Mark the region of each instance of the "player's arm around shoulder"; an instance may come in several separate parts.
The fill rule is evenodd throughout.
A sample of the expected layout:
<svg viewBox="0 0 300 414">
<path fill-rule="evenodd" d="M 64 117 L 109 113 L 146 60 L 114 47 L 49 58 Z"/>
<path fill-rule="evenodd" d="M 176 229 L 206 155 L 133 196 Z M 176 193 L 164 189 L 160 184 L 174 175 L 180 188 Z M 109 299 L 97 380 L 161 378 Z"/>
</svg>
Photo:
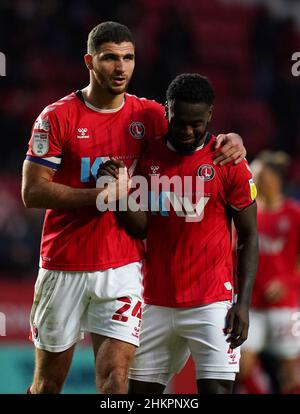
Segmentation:
<svg viewBox="0 0 300 414">
<path fill-rule="evenodd" d="M 226 134 L 219 134 L 216 138 L 214 160 L 215 165 L 219 164 L 221 165 L 225 165 L 229 163 L 234 162 L 234 164 L 239 164 L 246 156 L 246 149 L 243 143 L 241 136 L 236 133 L 228 133 Z"/>
</svg>

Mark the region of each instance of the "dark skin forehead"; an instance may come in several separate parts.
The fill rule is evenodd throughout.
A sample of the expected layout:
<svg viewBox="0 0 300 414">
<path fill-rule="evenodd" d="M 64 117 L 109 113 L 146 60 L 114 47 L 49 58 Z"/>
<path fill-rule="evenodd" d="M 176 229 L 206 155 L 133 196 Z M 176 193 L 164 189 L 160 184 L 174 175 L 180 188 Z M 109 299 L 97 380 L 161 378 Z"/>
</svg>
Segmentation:
<svg viewBox="0 0 300 414">
<path fill-rule="evenodd" d="M 190 120 L 195 120 L 199 119 L 200 120 L 205 118 L 211 107 L 206 103 L 202 102 L 203 103 L 191 103 L 185 102 L 178 100 L 177 100 L 172 103 L 170 108 L 173 116 L 177 119 L 189 121 Z"/>
</svg>

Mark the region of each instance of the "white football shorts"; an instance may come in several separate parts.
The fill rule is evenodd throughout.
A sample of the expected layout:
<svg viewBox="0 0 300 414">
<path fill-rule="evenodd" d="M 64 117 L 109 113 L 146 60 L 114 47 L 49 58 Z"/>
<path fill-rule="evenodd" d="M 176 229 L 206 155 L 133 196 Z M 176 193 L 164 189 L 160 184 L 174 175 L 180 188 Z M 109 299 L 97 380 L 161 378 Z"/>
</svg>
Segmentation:
<svg viewBox="0 0 300 414">
<path fill-rule="evenodd" d="M 34 300 L 30 316 L 31 336 L 34 344 L 37 348 L 53 352 L 60 352 L 69 348 L 84 337 L 84 332 L 89 332 L 124 341 L 138 346 L 141 322 L 142 302 L 142 265 L 139 261 L 121 267 L 108 269 L 103 271 L 85 272 L 74 272 L 40 269 L 35 286 Z"/>
<path fill-rule="evenodd" d="M 140 340 L 140 346 L 137 350 L 128 378 L 139 381 L 158 383 L 165 385 L 169 382 L 173 375 L 183 368 L 191 354 L 195 363 L 197 379 L 222 379 L 234 381 L 236 374 L 239 370 L 240 348 L 231 349 L 226 341 L 228 337 L 224 332 L 226 315 L 231 306 L 231 301 L 221 301 L 199 307 L 189 308 L 172 308 L 149 305 L 145 305 L 143 311 L 143 319 Z"/>
<path fill-rule="evenodd" d="M 266 350 L 278 357 L 289 359 L 296 358 L 300 353 L 300 333 L 297 324 L 299 325 L 299 313 L 297 309 L 289 308 L 272 308 L 274 309 L 260 310 L 252 309 L 250 312 L 250 327 L 247 341 L 242 345 L 242 350 L 249 351 L 256 353 Z"/>
</svg>

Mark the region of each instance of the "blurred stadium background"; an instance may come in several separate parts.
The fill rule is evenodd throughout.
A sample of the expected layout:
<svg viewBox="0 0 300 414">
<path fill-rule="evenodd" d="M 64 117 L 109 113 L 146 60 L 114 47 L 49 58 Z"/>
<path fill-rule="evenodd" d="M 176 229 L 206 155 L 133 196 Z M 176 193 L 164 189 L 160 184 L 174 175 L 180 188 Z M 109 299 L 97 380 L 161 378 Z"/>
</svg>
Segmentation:
<svg viewBox="0 0 300 414">
<path fill-rule="evenodd" d="M 87 84 L 88 74 L 83 63 L 87 36 L 91 28 L 103 20 L 115 20 L 128 25 L 135 35 L 137 54 L 135 74 L 129 92 L 164 102 L 164 92 L 170 80 L 177 74 L 183 72 L 196 72 L 207 75 L 215 86 L 217 97 L 212 128 L 214 132 L 236 131 L 243 137 L 250 161 L 262 149 L 282 149 L 292 156 L 286 193 L 300 200 L 300 77 L 293 77 L 291 55 L 300 50 L 300 2 L 296 0 L 186 0 L 182 1 L 164 0 L 114 0 L 108 1 L 84 0 L 0 0 L 0 51 L 6 55 L 6 76 L 0 77 L 1 98 L 0 103 L 1 148 L 0 179 L 0 310 L 6 317 L 6 336 L 0 336 L 0 393 L 24 393 L 31 380 L 33 368 L 33 347 L 27 339 L 29 330 L 28 320 L 38 263 L 38 254 L 43 212 L 23 208 L 20 197 L 21 169 L 32 124 L 44 106 Z M 93 356 L 86 343 L 78 348 L 64 393 L 94 393 Z M 173 392 L 194 392 L 190 364 L 183 374 L 175 379 L 169 390 Z"/>
</svg>

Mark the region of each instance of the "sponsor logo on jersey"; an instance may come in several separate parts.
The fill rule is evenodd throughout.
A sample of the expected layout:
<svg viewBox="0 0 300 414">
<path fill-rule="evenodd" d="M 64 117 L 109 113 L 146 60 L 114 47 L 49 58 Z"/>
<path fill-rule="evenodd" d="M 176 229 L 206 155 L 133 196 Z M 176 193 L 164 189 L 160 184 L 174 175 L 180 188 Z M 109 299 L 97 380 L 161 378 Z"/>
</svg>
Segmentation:
<svg viewBox="0 0 300 414">
<path fill-rule="evenodd" d="M 215 175 L 215 171 L 213 167 L 211 165 L 205 164 L 203 165 L 201 165 L 198 169 L 198 173 L 197 171 L 198 176 L 202 178 L 205 181 L 209 181 L 213 179 Z"/>
<path fill-rule="evenodd" d="M 255 184 L 253 180 L 254 179 L 250 179 L 249 181 L 250 191 L 250 196 L 252 200 L 255 200 L 257 195 L 257 189 Z"/>
<path fill-rule="evenodd" d="M 49 147 L 49 140 L 48 133 L 39 133 L 35 132 L 32 136 L 32 150 L 35 155 L 39 156 L 43 156 L 48 153 Z"/>
<path fill-rule="evenodd" d="M 156 166 L 158 165 L 154 166 L 150 166 L 151 173 L 148 174 L 151 175 L 159 175 L 159 171 L 158 173 L 160 166 Z"/>
<path fill-rule="evenodd" d="M 88 130 L 88 128 L 79 128 L 77 129 L 78 133 L 77 138 L 80 139 L 87 139 L 89 138 L 89 134 L 87 134 Z"/>
<path fill-rule="evenodd" d="M 129 127 L 130 134 L 136 139 L 142 139 L 145 133 L 145 129 L 144 125 L 140 122 L 132 122 Z"/>
<path fill-rule="evenodd" d="M 158 212 L 163 216 L 169 216 L 169 213 L 172 209 L 178 217 L 184 217 L 186 221 L 195 222 L 201 221 L 204 217 L 204 209 L 210 198 L 201 196 L 195 201 L 197 202 L 193 204 L 189 196 L 182 195 L 176 194 L 171 191 L 164 191 L 160 192 L 157 198 L 155 192 L 150 191 L 149 198 L 149 205 L 151 214 L 155 214 Z"/>
</svg>

